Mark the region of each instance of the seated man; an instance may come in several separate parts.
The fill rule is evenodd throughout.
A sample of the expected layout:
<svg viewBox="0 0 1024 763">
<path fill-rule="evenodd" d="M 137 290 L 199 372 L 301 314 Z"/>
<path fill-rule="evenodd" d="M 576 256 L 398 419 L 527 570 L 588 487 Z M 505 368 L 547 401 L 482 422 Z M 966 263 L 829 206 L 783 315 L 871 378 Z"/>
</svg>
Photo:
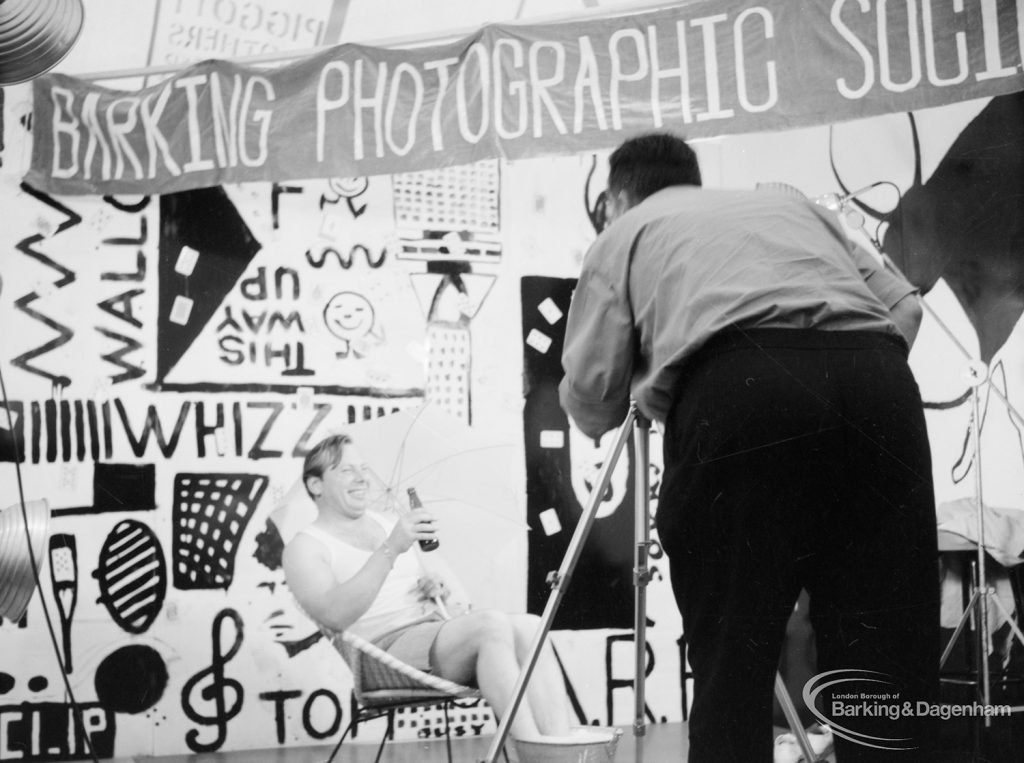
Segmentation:
<svg viewBox="0 0 1024 763">
<path fill-rule="evenodd" d="M 444 587 L 421 566 L 417 553 L 408 553 L 417 541 L 436 538 L 435 520 L 426 509 L 414 509 L 398 518 L 367 510 L 368 483 L 366 467 L 350 437 L 333 434 L 311 449 L 304 462 L 303 482 L 318 509 L 318 518 L 287 543 L 282 560 L 288 586 L 303 609 L 324 628 L 339 632 L 347 630 L 366 639 L 403 662 L 453 682 L 478 687 L 499 718 L 509 706 L 523 661 L 527 659 L 540 620 L 534 616 L 505 614 L 494 610 L 464 611 L 450 618 L 444 603 Z M 529 686 L 510 727 L 511 736 L 521 739 L 569 735 L 570 708 L 551 646 L 546 645 L 536 664 Z"/>
</svg>

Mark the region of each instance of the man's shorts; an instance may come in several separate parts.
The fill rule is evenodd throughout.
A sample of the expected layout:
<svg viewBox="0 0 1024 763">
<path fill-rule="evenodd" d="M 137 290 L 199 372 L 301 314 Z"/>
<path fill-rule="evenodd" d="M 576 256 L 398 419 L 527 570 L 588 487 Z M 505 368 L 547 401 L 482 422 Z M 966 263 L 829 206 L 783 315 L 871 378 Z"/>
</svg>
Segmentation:
<svg viewBox="0 0 1024 763">
<path fill-rule="evenodd" d="M 373 644 L 397 659 L 417 669 L 428 673 L 432 672 L 431 653 L 434 642 L 440 629 L 446 621 L 438 615 L 432 615 L 425 619 L 386 633 L 374 640 Z M 377 687 L 378 683 L 374 677 L 379 665 L 374 659 L 363 656 L 361 665 L 366 681 L 366 687 Z"/>
</svg>

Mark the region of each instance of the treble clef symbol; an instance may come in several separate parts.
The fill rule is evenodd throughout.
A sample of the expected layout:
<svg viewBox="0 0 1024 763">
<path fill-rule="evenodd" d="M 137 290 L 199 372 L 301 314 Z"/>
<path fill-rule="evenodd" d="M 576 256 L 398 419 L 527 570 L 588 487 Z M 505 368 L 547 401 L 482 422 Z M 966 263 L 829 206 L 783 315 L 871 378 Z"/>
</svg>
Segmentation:
<svg viewBox="0 0 1024 763">
<path fill-rule="evenodd" d="M 218 750 L 226 740 L 227 723 L 241 711 L 244 694 L 242 686 L 236 679 L 225 678 L 224 667 L 237 653 L 243 641 L 243 623 L 239 614 L 233 609 L 224 609 L 215 617 L 211 631 L 212 641 L 212 651 L 211 666 L 201 671 L 188 680 L 182 690 L 182 707 L 189 720 L 205 726 L 217 726 L 217 736 L 211 743 L 198 742 L 199 729 L 190 729 L 186 735 L 186 743 L 194 752 L 208 752 Z M 205 702 L 214 702 L 214 714 L 203 714 L 196 710 L 192 700 L 192 695 L 198 684 L 209 676 L 211 681 L 198 692 Z M 221 651 L 221 638 L 223 621 L 229 617 L 234 623 L 235 640 L 225 655 Z M 226 690 L 232 693 L 231 703 L 226 702 Z"/>
</svg>

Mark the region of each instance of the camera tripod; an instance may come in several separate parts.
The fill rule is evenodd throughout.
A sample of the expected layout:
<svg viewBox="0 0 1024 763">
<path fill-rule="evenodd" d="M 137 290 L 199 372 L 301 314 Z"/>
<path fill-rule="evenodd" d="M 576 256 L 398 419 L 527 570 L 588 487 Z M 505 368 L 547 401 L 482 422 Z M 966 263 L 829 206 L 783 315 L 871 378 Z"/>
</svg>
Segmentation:
<svg viewBox="0 0 1024 763">
<path fill-rule="evenodd" d="M 648 562 L 650 539 L 649 445 L 650 423 L 638 410 L 635 401 L 631 401 L 629 410 L 607 452 L 596 481 L 558 570 L 550 573 L 547 580 L 551 590 L 527 659 L 516 682 L 511 703 L 499 724 L 484 763 L 495 763 L 507 739 L 511 723 L 519 707 L 553 621 L 564 596 L 614 469 L 631 433 L 634 437 L 634 471 L 635 501 L 633 582 L 635 590 L 634 624 L 635 684 L 635 709 L 632 727 L 635 740 L 635 762 L 643 762 L 643 743 L 646 731 L 645 702 L 646 651 L 646 588 L 651 578 Z M 796 709 L 780 676 L 775 674 L 775 693 L 806 762 L 816 763 L 821 759 L 813 751 Z"/>
</svg>

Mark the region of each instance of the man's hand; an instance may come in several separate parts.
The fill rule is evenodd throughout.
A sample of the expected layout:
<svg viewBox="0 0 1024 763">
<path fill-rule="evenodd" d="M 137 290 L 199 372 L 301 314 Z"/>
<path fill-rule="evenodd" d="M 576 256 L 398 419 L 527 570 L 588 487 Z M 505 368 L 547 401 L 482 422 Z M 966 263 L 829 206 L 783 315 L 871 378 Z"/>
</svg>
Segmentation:
<svg viewBox="0 0 1024 763">
<path fill-rule="evenodd" d="M 418 540 L 428 540 L 436 538 L 436 522 L 432 514 L 424 509 L 413 509 L 400 516 L 387 541 L 392 548 L 398 553 L 404 553 Z"/>
</svg>

